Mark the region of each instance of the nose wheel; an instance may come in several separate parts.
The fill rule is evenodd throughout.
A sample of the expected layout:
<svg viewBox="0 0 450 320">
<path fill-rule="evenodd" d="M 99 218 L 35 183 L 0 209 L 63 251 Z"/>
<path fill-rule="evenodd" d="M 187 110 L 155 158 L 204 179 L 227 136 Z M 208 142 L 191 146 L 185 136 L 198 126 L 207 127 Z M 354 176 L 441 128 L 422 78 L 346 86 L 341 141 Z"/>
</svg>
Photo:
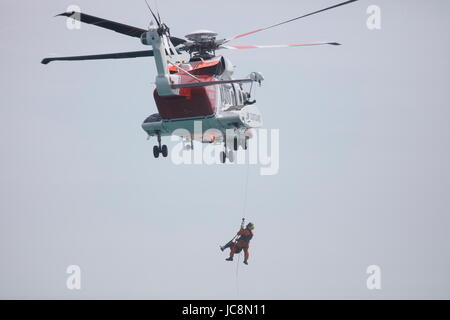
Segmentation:
<svg viewBox="0 0 450 320">
<path fill-rule="evenodd" d="M 167 145 L 161 145 L 161 137 L 162 136 L 158 135 L 158 145 L 153 147 L 153 154 L 155 158 L 158 158 L 161 153 L 163 157 L 167 157 L 168 153 L 168 149 Z"/>
<path fill-rule="evenodd" d="M 168 155 L 168 149 L 166 145 L 162 145 L 161 147 L 157 146 L 154 146 L 153 149 L 153 154 L 155 158 L 158 158 L 161 153 L 163 157 L 167 157 Z"/>
<path fill-rule="evenodd" d="M 220 159 L 222 163 L 225 163 L 226 161 L 227 155 L 225 151 L 222 151 L 220 154 Z"/>
</svg>

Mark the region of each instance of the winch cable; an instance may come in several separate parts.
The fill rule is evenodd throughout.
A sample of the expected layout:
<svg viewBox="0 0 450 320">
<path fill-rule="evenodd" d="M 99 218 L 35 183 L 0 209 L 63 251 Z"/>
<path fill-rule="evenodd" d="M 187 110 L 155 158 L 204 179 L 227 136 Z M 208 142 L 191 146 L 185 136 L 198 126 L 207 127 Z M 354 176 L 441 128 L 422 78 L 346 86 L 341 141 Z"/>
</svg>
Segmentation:
<svg viewBox="0 0 450 320">
<path fill-rule="evenodd" d="M 245 219 L 246 215 L 247 201 L 248 188 L 249 172 L 249 159 L 247 159 L 246 172 L 245 185 L 244 194 L 244 198 L 242 216 L 243 216 L 241 224 L 241 228 L 244 228 Z M 242 250 L 238 253 L 238 257 L 236 267 L 236 288 L 237 296 L 239 296 L 239 270 L 240 258 L 242 251 Z"/>
</svg>

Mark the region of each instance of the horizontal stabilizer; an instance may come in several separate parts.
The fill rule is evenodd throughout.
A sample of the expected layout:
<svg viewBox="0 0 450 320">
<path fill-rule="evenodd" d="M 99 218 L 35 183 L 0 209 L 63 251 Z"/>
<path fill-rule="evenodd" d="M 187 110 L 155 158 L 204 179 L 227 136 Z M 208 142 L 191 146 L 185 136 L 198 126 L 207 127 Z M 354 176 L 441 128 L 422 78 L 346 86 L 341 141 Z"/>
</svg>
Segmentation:
<svg viewBox="0 0 450 320">
<path fill-rule="evenodd" d="M 243 79 L 223 80 L 211 81 L 203 82 L 175 84 L 171 85 L 172 89 L 187 88 L 200 87 L 216 85 L 231 83 L 246 83 L 254 81 L 256 80 L 249 79 Z"/>
</svg>

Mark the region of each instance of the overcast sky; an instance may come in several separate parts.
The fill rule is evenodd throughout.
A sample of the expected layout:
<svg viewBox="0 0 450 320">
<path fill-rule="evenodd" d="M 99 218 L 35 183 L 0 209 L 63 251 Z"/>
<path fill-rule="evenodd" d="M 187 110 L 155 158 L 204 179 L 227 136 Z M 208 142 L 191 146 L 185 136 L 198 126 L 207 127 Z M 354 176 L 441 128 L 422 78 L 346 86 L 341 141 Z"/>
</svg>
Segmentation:
<svg viewBox="0 0 450 320">
<path fill-rule="evenodd" d="M 80 30 L 67 30 L 65 18 L 52 18 L 74 3 L 84 12 L 146 29 L 151 19 L 144 1 L 24 1 L 4 0 L 0 2 L 1 25 L 0 93 L 0 298 L 56 298 L 221 299 L 230 298 L 275 299 L 336 298 L 450 298 L 450 216 L 450 139 L 448 91 L 450 50 L 448 39 L 450 1 L 387 0 L 361 1 L 235 41 L 235 45 L 281 44 L 336 40 L 344 45 L 315 47 L 221 52 L 236 64 L 236 78 L 260 70 L 267 80 L 256 91 L 257 104 L 264 116 L 264 128 L 280 130 L 280 174 L 261 177 L 258 164 L 249 166 L 246 218 L 256 224 L 248 266 L 224 261 L 226 255 L 217 249 L 237 232 L 243 213 L 246 165 L 175 165 L 168 159 L 153 159 L 154 140 L 148 141 L 140 123 L 157 109 L 152 96 L 155 69 L 152 58 L 40 64 L 42 57 L 129 51 L 145 49 L 137 39 L 85 24 Z M 228 1 L 170 1 L 158 1 L 160 13 L 173 35 L 181 37 L 196 29 L 212 29 L 224 38 L 335 4 L 339 0 L 270 1 L 266 0 Z M 366 26 L 366 8 L 373 3 L 381 7 L 382 29 L 371 31 Z M 73 264 L 82 267 L 81 290 L 66 289 L 66 267 Z M 366 289 L 366 267 L 375 264 L 381 267 L 382 290 Z"/>
</svg>

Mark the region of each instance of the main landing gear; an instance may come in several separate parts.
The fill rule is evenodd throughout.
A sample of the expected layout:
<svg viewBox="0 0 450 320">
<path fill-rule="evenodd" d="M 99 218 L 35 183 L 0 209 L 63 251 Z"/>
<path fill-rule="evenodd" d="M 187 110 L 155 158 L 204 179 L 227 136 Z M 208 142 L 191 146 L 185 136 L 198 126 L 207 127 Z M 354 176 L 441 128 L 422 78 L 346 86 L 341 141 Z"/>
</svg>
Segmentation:
<svg viewBox="0 0 450 320">
<path fill-rule="evenodd" d="M 224 146 L 224 152 L 223 150 L 220 154 L 220 159 L 223 164 L 224 162 L 225 164 L 227 157 L 229 161 L 232 162 L 234 161 L 234 152 L 231 150 L 227 150 L 227 145 L 225 141 Z"/>
<path fill-rule="evenodd" d="M 238 151 L 239 147 L 240 146 L 243 150 L 247 150 L 248 148 L 248 138 L 244 136 L 237 136 L 233 138 L 232 143 L 232 149 L 228 150 L 225 138 L 224 149 L 225 150 L 220 153 L 220 159 L 222 163 L 225 163 L 227 158 L 230 162 L 233 162 L 235 157 L 235 152 L 233 151 Z"/>
<path fill-rule="evenodd" d="M 226 149 L 220 153 L 220 159 L 223 164 L 224 162 L 225 164 L 227 157 L 229 161 L 232 162 L 234 161 L 234 152 L 232 150 L 228 150 L 228 153 Z"/>
<path fill-rule="evenodd" d="M 167 157 L 168 153 L 168 150 L 167 145 L 162 145 L 161 147 L 161 137 L 159 133 L 158 136 L 158 145 L 153 147 L 153 154 L 155 158 L 158 158 L 161 153 L 163 157 Z"/>
<path fill-rule="evenodd" d="M 238 151 L 239 146 L 243 147 L 242 148 L 242 149 L 247 150 L 248 146 L 248 138 L 244 136 L 244 137 L 239 136 L 238 138 L 237 136 L 233 138 L 233 147 L 234 151 Z"/>
</svg>

